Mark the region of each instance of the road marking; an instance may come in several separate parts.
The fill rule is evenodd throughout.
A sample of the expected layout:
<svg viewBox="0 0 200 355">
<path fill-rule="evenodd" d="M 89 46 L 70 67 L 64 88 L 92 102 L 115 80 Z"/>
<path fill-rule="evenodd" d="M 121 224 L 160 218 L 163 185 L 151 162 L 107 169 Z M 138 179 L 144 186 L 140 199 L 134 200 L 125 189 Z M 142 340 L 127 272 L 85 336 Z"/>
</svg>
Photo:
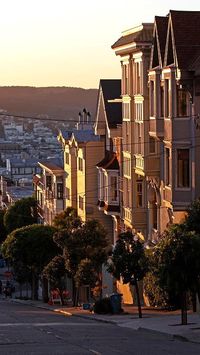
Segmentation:
<svg viewBox="0 0 200 355">
<path fill-rule="evenodd" d="M 35 327 L 42 326 L 76 326 L 102 326 L 102 324 L 96 323 L 82 323 L 78 322 L 74 323 L 70 322 L 51 322 L 53 323 L 47 322 L 49 323 L 0 323 L 0 327 L 7 327 L 14 326 L 12 327 L 23 326 L 37 326 Z"/>
<path fill-rule="evenodd" d="M 88 350 L 94 354 L 99 355 L 101 355 L 101 353 L 96 351 L 92 349 L 90 349 Z"/>
</svg>

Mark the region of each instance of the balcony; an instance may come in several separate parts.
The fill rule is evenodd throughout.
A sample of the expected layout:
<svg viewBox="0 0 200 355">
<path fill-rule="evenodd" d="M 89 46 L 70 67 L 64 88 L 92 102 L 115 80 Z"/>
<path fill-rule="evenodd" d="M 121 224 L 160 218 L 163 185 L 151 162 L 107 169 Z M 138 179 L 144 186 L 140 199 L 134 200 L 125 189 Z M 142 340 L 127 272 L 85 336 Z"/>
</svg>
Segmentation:
<svg viewBox="0 0 200 355">
<path fill-rule="evenodd" d="M 144 160 L 143 156 L 139 154 L 135 154 L 135 170 L 136 174 L 143 175 L 144 177 Z"/>
</svg>

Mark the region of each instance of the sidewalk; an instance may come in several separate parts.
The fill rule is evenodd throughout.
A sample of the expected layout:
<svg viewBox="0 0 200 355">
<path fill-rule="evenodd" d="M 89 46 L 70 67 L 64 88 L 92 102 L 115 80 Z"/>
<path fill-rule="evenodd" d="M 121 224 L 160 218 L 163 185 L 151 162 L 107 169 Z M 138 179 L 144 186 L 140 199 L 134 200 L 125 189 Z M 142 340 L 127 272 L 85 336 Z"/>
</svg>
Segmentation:
<svg viewBox="0 0 200 355">
<path fill-rule="evenodd" d="M 50 310 L 70 316 L 75 316 L 100 322 L 116 324 L 117 326 L 130 328 L 139 331 L 146 331 L 155 334 L 163 335 L 169 337 L 169 339 L 175 338 L 184 341 L 188 341 L 198 343 L 200 343 L 200 314 L 188 312 L 188 325 L 184 326 L 181 325 L 181 318 L 180 311 L 173 311 L 169 312 L 165 311 L 161 311 L 147 307 L 143 309 L 143 318 L 139 320 L 136 307 L 128 306 L 123 306 L 124 313 L 117 315 L 104 315 L 94 314 L 79 307 L 75 308 L 58 305 L 49 305 L 40 301 L 30 301 L 32 300 L 25 301 L 16 299 L 12 299 L 9 301 L 21 303 L 44 309 Z"/>
</svg>

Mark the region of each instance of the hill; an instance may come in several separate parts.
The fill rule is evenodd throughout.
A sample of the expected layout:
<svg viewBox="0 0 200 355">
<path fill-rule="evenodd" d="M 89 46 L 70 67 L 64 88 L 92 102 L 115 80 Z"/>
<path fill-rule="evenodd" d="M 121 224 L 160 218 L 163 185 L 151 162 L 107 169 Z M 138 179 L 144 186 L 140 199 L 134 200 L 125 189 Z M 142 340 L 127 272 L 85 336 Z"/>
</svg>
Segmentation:
<svg viewBox="0 0 200 355">
<path fill-rule="evenodd" d="M 58 120 L 62 119 L 78 119 L 78 113 L 85 107 L 91 114 L 93 119 L 96 112 L 97 95 L 98 89 L 87 89 L 68 87 L 34 87 L 12 86 L 10 87 L 0 87 L 0 108 L 7 111 L 12 114 L 23 115 L 29 115 L 34 116 L 46 114 L 51 118 Z"/>
</svg>

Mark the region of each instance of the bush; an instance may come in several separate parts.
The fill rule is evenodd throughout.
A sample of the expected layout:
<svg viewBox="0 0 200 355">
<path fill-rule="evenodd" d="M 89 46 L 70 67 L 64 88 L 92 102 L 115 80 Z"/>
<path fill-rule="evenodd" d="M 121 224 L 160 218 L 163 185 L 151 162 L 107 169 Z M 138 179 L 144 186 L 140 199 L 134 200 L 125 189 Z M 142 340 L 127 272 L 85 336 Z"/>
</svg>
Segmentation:
<svg viewBox="0 0 200 355">
<path fill-rule="evenodd" d="M 179 299 L 175 294 L 171 295 L 170 295 L 160 287 L 158 283 L 158 279 L 153 272 L 148 272 L 143 281 L 144 291 L 145 295 L 147 296 L 150 306 L 163 308 L 164 309 L 168 310 L 172 310 L 180 308 L 180 303 Z"/>
<path fill-rule="evenodd" d="M 168 308 L 168 301 L 166 293 L 159 287 L 158 282 L 158 281 L 153 273 L 149 272 L 148 272 L 146 276 L 144 278 L 143 283 L 145 295 L 148 297 L 149 305 L 155 307 Z"/>
<path fill-rule="evenodd" d="M 94 305 L 94 313 L 101 314 L 107 314 L 112 313 L 112 308 L 110 298 L 106 297 L 96 301 Z"/>
</svg>

